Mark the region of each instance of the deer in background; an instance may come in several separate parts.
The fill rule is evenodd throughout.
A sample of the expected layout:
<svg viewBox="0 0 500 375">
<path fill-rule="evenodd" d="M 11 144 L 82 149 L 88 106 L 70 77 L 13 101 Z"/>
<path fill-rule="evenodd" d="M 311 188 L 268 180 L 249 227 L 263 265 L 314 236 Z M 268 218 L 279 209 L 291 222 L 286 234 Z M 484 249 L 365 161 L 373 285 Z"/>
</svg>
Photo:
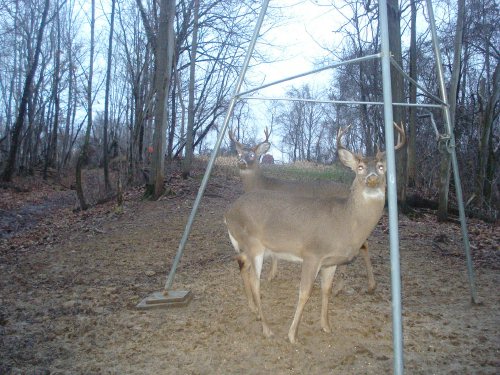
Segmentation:
<svg viewBox="0 0 500 375">
<path fill-rule="evenodd" d="M 385 201 L 386 179 L 386 166 L 385 153 L 378 151 L 375 157 L 364 157 L 354 154 L 342 146 L 341 139 L 345 132 L 340 128 L 337 134 L 338 154 L 341 162 L 355 172 L 356 176 L 351 186 L 349 195 L 345 198 L 331 197 L 326 198 L 308 197 L 268 190 L 259 190 L 246 193 L 236 200 L 227 211 L 224 218 L 232 245 L 239 254 L 237 258 L 249 305 L 261 321 L 263 333 L 267 338 L 273 335 L 263 314 L 260 293 L 260 277 L 264 255 L 269 253 L 283 259 L 302 263 L 298 302 L 288 336 L 291 343 L 295 343 L 304 306 L 309 298 L 317 275 L 321 273 L 321 294 L 322 298 L 320 324 L 323 331 L 331 332 L 328 316 L 328 301 L 333 279 L 337 266 L 349 263 L 354 259 L 382 216 Z M 395 150 L 401 148 L 405 141 L 404 127 L 395 125 L 400 135 Z"/>
<path fill-rule="evenodd" d="M 265 136 L 265 140 L 255 146 L 246 146 L 238 141 L 231 129 L 229 132 L 230 139 L 234 142 L 238 155 L 238 166 L 245 192 L 260 190 L 272 190 L 295 194 L 307 197 L 335 197 L 344 198 L 348 197 L 350 190 L 350 186 L 345 184 L 329 181 L 311 181 L 307 182 L 288 180 L 282 180 L 264 175 L 260 167 L 260 158 L 269 150 L 270 146 L 269 139 L 270 133 L 267 128 L 264 130 Z M 372 293 L 376 287 L 371 260 L 368 250 L 368 244 L 366 241 L 361 247 L 361 253 L 367 270 L 368 286 L 368 292 Z M 271 255 L 271 268 L 268 278 L 269 281 L 275 278 L 277 271 L 277 258 Z M 334 291 L 334 296 L 343 288 L 344 278 L 339 278 Z M 341 275 L 345 272 L 346 265 L 339 269 Z"/>
</svg>

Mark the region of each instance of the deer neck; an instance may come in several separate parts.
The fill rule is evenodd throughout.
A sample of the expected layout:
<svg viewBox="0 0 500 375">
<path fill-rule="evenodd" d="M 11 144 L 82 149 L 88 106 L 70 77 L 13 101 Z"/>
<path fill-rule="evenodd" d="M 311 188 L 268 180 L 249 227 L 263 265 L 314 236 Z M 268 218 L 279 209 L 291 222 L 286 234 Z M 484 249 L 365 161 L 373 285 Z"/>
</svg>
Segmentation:
<svg viewBox="0 0 500 375">
<path fill-rule="evenodd" d="M 361 233 L 366 234 L 365 240 L 366 239 L 379 221 L 382 215 L 385 202 L 385 186 L 375 189 L 367 189 L 359 185 L 353 185 L 351 188 L 351 192 L 345 203 L 345 214 L 353 228 Z"/>
<path fill-rule="evenodd" d="M 245 169 L 240 169 L 240 176 L 242 180 L 243 185 L 246 192 L 251 191 L 262 188 L 264 176 L 259 168 L 249 168 Z"/>
</svg>

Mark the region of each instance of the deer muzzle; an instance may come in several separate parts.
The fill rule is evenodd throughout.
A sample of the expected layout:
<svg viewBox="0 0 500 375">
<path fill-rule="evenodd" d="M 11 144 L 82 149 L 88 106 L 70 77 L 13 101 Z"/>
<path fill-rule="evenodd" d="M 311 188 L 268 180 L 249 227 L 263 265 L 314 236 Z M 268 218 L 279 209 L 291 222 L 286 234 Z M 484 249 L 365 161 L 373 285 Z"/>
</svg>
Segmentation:
<svg viewBox="0 0 500 375">
<path fill-rule="evenodd" d="M 237 163 L 239 168 L 242 169 L 246 169 L 247 167 L 247 163 L 245 159 L 244 158 L 240 158 Z"/>
<path fill-rule="evenodd" d="M 366 177 L 366 186 L 372 188 L 378 187 L 380 184 L 380 177 L 374 173 L 370 174 Z"/>
</svg>

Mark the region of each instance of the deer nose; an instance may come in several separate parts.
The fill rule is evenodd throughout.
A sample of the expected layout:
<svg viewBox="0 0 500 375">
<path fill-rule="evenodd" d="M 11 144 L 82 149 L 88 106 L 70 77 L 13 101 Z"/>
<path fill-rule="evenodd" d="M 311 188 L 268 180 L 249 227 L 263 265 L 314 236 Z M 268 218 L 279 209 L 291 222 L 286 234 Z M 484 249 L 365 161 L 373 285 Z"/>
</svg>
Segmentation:
<svg viewBox="0 0 500 375">
<path fill-rule="evenodd" d="M 238 167 L 241 169 L 245 169 L 247 167 L 247 163 L 244 158 L 240 158 L 238 161 Z"/>
<path fill-rule="evenodd" d="M 370 173 L 366 178 L 366 185 L 371 188 L 377 187 L 379 184 L 380 179 L 379 176 L 374 173 Z"/>
</svg>

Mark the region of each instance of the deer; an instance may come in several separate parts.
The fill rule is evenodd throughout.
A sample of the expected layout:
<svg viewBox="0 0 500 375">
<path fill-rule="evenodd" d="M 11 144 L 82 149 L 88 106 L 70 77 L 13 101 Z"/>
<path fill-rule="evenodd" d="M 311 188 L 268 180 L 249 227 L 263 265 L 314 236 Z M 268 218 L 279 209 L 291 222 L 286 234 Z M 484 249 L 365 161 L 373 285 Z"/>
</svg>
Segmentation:
<svg viewBox="0 0 500 375">
<path fill-rule="evenodd" d="M 270 133 L 267 127 L 264 130 L 265 140 L 254 146 L 246 146 L 238 141 L 230 128 L 229 135 L 230 139 L 235 145 L 238 156 L 238 162 L 239 172 L 245 192 L 257 190 L 273 190 L 296 194 L 301 196 L 318 197 L 328 197 L 335 196 L 343 198 L 348 197 L 350 189 L 349 185 L 331 181 L 326 182 L 312 181 L 308 182 L 287 180 L 283 180 L 264 175 L 261 170 L 259 160 L 269 150 L 270 146 L 269 139 Z M 376 288 L 376 282 L 374 277 L 373 268 L 368 249 L 368 244 L 366 241 L 361 247 L 361 252 L 367 272 L 368 284 L 368 293 L 373 293 Z M 271 255 L 271 269 L 267 278 L 269 282 L 276 277 L 277 271 L 277 258 Z M 333 294 L 336 295 L 343 287 L 344 281 L 341 277 L 336 284 Z M 344 274 L 346 266 L 341 266 L 340 273 Z"/>
<path fill-rule="evenodd" d="M 386 163 L 385 152 L 377 151 L 375 157 L 364 157 L 350 151 L 343 146 L 341 139 L 350 128 L 339 128 L 337 135 L 338 155 L 341 162 L 355 173 L 348 197 L 308 197 L 269 190 L 261 190 L 251 191 L 240 196 L 227 210 L 224 217 L 231 243 L 238 254 L 236 258 L 238 262 L 249 306 L 261 322 L 264 337 L 274 336 L 263 314 L 260 293 L 260 277 L 264 255 L 271 254 L 281 259 L 301 263 L 301 274 L 298 300 L 292 323 L 288 332 L 288 339 L 293 344 L 297 342 L 298 329 L 304 307 L 310 296 L 317 274 L 321 276 L 321 301 L 320 326 L 324 332 L 331 332 L 328 316 L 328 301 L 337 267 L 352 262 L 382 216 L 385 202 L 386 180 Z M 400 149 L 406 141 L 404 127 L 394 124 L 399 134 L 395 150 Z"/>
</svg>

